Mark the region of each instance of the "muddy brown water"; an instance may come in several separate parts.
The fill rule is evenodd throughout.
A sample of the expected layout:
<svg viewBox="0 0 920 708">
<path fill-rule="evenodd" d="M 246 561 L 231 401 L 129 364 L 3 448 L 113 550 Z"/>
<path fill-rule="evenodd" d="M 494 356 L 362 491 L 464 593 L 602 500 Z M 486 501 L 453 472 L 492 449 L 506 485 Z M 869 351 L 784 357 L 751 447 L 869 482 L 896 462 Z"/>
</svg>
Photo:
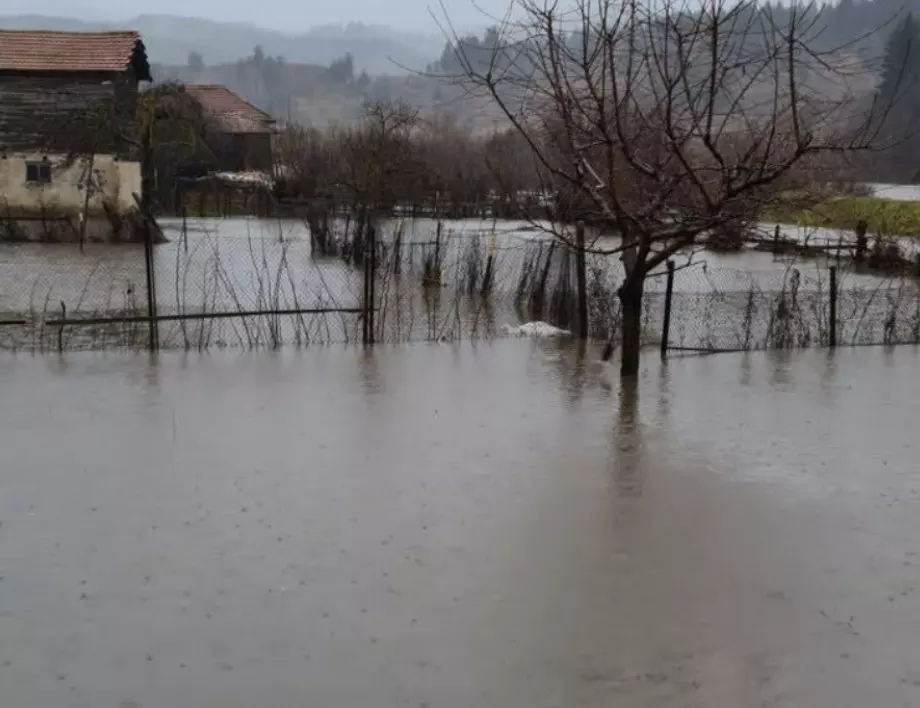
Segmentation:
<svg viewBox="0 0 920 708">
<path fill-rule="evenodd" d="M 918 348 L 860 349 L 671 359 L 664 368 L 648 355 L 637 390 L 622 389 L 611 371 L 567 345 L 503 341 L 481 346 L 419 345 L 377 350 L 371 357 L 350 349 L 187 355 L 76 354 L 65 357 L 0 356 L 0 704 L 13 708 L 252 708 L 348 707 L 494 708 L 806 706 L 831 708 L 920 705 L 920 501 Z"/>
</svg>

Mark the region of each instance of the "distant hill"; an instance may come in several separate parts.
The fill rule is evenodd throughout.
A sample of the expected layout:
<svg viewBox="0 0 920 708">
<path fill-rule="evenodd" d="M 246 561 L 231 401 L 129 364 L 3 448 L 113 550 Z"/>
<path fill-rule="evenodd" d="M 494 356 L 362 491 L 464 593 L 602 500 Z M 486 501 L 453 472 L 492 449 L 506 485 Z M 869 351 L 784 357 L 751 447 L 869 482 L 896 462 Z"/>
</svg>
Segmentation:
<svg viewBox="0 0 920 708">
<path fill-rule="evenodd" d="M 286 34 L 252 25 L 164 15 L 144 15 L 122 22 L 109 22 L 37 15 L 0 16 L 0 29 L 55 29 L 76 31 L 98 29 L 135 29 L 141 32 L 152 64 L 185 65 L 191 53 L 199 54 L 207 65 L 227 63 L 252 54 L 258 45 L 268 57 L 282 57 L 288 62 L 326 65 L 347 53 L 353 55 L 356 72 L 364 71 L 371 75 L 401 75 L 424 68 L 441 54 L 445 44 L 444 37 L 407 33 L 387 27 L 353 23 L 343 26 L 328 26 L 316 27 L 299 34 Z"/>
<path fill-rule="evenodd" d="M 397 76 L 371 76 L 361 71 L 344 56 L 327 65 L 283 62 L 269 56 L 251 55 L 233 62 L 201 66 L 153 64 L 152 71 L 156 82 L 174 81 L 189 84 L 218 84 L 227 86 L 250 102 L 275 116 L 282 123 L 293 122 L 321 127 L 334 122 L 349 121 L 359 117 L 365 102 L 379 100 L 403 101 L 417 108 L 422 116 L 447 113 L 458 123 L 472 128 L 489 130 L 494 124 L 495 112 L 486 101 L 472 99 L 462 88 L 447 80 L 419 73 Z"/>
<path fill-rule="evenodd" d="M 144 15 L 119 24 L 40 16 L 19 15 L 0 18 L 0 27 L 80 30 L 117 27 L 137 28 L 144 38 L 156 81 L 223 84 L 281 121 L 322 126 L 359 117 L 364 102 L 378 100 L 402 100 L 419 109 L 421 115 L 445 114 L 461 125 L 487 131 L 506 123 L 494 103 L 479 95 L 475 96 L 450 78 L 463 74 L 463 65 L 442 37 L 410 34 L 390 28 L 353 23 L 343 26 L 319 26 L 296 36 L 251 25 L 163 15 Z M 809 86 L 809 93 L 834 101 L 847 96 L 870 97 L 877 78 L 873 58 L 885 36 L 871 36 L 869 49 L 860 53 L 855 46 L 825 54 L 819 62 L 799 61 L 802 86 Z M 866 7 L 852 4 L 824 9 L 808 21 L 822 28 L 820 49 L 828 49 L 853 36 L 853 12 L 866 27 Z M 500 34 L 493 29 L 460 38 L 465 57 L 487 69 Z M 769 107 L 774 88 L 768 78 L 752 84 L 746 93 L 753 104 L 744 108 L 755 115 L 761 105 Z M 787 6 L 769 6 L 780 27 L 786 24 Z M 828 66 L 847 64 L 845 71 L 836 76 Z M 865 6 L 880 6 L 896 0 L 870 0 Z"/>
</svg>

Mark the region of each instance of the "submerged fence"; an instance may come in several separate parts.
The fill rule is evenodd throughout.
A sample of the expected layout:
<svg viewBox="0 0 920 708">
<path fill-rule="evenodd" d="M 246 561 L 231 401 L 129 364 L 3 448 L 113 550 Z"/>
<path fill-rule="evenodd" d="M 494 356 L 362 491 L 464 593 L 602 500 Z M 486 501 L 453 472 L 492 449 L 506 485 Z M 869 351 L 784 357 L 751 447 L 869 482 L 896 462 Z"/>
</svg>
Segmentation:
<svg viewBox="0 0 920 708">
<path fill-rule="evenodd" d="M 0 348 L 31 351 L 122 348 L 273 347 L 283 345 L 464 340 L 517 334 L 521 323 L 539 320 L 589 338 L 607 341 L 618 337 L 620 310 L 616 289 L 623 276 L 618 258 L 597 256 L 547 238 L 521 224 L 454 222 L 452 228 L 427 220 L 392 221 L 358 232 L 347 223 L 320 243 L 300 221 L 238 220 L 164 221 L 165 243 L 127 244 L 0 243 Z M 704 260 L 651 274 L 643 302 L 643 341 L 667 351 L 723 351 L 920 342 L 920 294 L 915 279 L 878 277 L 820 261 L 783 261 L 758 253 L 756 264 L 714 265 Z"/>
<path fill-rule="evenodd" d="M 693 349 L 705 351 L 729 351 L 910 343 L 920 343 L 920 294 L 915 279 L 877 279 L 842 271 L 839 265 L 819 269 L 813 264 L 791 267 L 784 273 L 779 287 L 764 289 L 754 275 L 748 275 L 748 287 L 740 287 L 744 274 L 723 269 L 714 271 L 690 270 L 677 274 L 671 309 L 671 327 L 667 340 L 669 349 Z"/>
</svg>

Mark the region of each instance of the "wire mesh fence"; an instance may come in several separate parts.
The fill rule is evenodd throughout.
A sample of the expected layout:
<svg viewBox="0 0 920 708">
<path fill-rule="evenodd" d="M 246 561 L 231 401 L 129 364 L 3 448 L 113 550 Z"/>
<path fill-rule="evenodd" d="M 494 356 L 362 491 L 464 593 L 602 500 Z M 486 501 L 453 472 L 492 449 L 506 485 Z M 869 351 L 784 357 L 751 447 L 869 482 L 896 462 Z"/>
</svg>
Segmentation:
<svg viewBox="0 0 920 708">
<path fill-rule="evenodd" d="M 211 346 L 278 346 L 284 344 L 307 345 L 314 343 L 349 342 L 355 340 L 364 306 L 361 297 L 362 271 L 338 259 L 315 259 L 304 230 L 291 223 L 241 220 L 224 223 L 232 228 L 215 228 L 212 222 L 174 224 L 167 231 L 171 242 L 158 247 L 154 270 L 157 292 L 158 313 L 161 318 L 159 336 L 161 347 L 205 348 Z"/>
<path fill-rule="evenodd" d="M 729 269 L 709 270 L 691 268 L 678 272 L 675 282 L 669 343 L 671 347 L 713 351 L 726 350 L 784 349 L 841 345 L 920 343 L 920 296 L 916 281 L 906 278 L 875 278 L 838 269 L 838 282 L 832 287 L 829 269 L 816 264 L 800 264 L 778 271 L 764 283 L 751 274 Z"/>
<path fill-rule="evenodd" d="M 143 347 L 147 336 L 147 323 L 124 322 L 120 319 L 146 314 L 145 265 L 142 246 L 106 246 L 87 243 L 82 250 L 77 244 L 0 243 L 0 347 L 7 349 L 27 349 L 34 350 L 97 347 Z M 47 323 L 72 317 L 110 320 L 74 329 L 51 328 Z"/>
<path fill-rule="evenodd" d="M 336 224 L 321 244 L 300 220 L 214 219 L 164 221 L 165 242 L 153 247 L 151 278 L 147 277 L 144 245 L 132 244 L 0 243 L 0 348 L 39 351 L 66 349 L 146 348 L 154 328 L 160 348 L 254 347 L 364 342 L 451 341 L 514 335 L 522 323 L 541 321 L 575 333 L 581 328 L 580 307 L 585 304 L 587 337 L 616 341 L 622 316 L 616 290 L 624 275 L 618 257 L 593 255 L 581 260 L 576 250 L 522 223 L 456 222 L 446 224 L 420 219 L 380 223 L 372 243 L 355 241 L 353 224 Z M 838 345 L 920 342 L 920 300 L 916 280 L 884 278 L 838 268 L 837 288 L 831 289 L 827 262 L 787 263 L 758 253 L 751 267 L 714 266 L 705 262 L 675 269 L 667 340 L 670 348 L 710 351 L 827 346 L 835 333 Z M 665 335 L 667 279 L 663 270 L 648 277 L 643 304 L 643 342 L 659 343 Z M 580 268 L 585 282 L 583 297 L 579 295 Z"/>
</svg>

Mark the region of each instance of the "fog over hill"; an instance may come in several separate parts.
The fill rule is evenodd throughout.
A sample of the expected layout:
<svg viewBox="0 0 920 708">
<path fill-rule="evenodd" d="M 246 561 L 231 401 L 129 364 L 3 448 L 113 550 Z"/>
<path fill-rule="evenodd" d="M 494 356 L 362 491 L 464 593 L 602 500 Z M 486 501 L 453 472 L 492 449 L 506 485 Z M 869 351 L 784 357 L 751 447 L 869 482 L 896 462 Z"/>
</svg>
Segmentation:
<svg viewBox="0 0 920 708">
<path fill-rule="evenodd" d="M 84 30 L 134 27 L 142 33 L 157 82 L 222 83 L 281 120 L 318 125 L 356 118 L 368 100 L 404 100 L 426 113 L 441 113 L 480 129 L 489 129 L 500 116 L 488 101 L 470 99 L 468 93 L 436 74 L 456 75 L 464 71 L 430 14 L 418 3 L 431 0 L 406 0 L 406 4 L 387 2 L 389 17 L 407 30 L 368 22 L 381 16 L 375 0 L 344 0 L 332 9 L 325 7 L 310 15 L 313 19 L 360 17 L 362 21 L 306 27 L 304 5 L 273 4 L 267 11 L 265 22 L 285 11 L 291 16 L 290 31 L 271 30 L 254 23 L 147 14 L 120 21 L 111 14 L 99 19 L 102 0 L 77 0 L 83 8 L 64 0 L 38 0 L 35 9 L 72 7 L 83 19 L 31 14 L 0 16 L 0 27 Z M 800 20 L 813 27 L 814 48 L 828 52 L 821 60 L 802 67 L 804 84 L 837 101 L 843 96 L 870 97 L 876 86 L 887 37 L 905 12 L 895 0 L 842 1 L 838 4 L 810 8 Z M 470 32 L 457 23 L 465 51 L 488 57 L 499 34 L 481 29 Z M 233 0 L 225 0 L 221 6 L 210 6 L 212 16 L 235 19 L 252 16 L 259 8 Z M 791 13 L 788 5 L 764 3 L 759 7 L 782 26 Z M 187 0 L 188 10 L 200 13 L 215 0 Z M 452 7 L 476 7 L 465 0 L 445 0 L 453 20 Z M 772 85 L 757 85 L 751 96 L 770 96 Z M 826 67 L 847 64 L 846 76 L 834 76 Z M 27 0 L 6 0 L 3 12 L 21 7 Z M 478 0 L 477 6 L 494 10 L 499 0 Z M 157 8 L 171 10 L 179 0 L 167 0 Z M 490 16 L 477 11 L 478 20 L 487 25 Z M 128 0 L 120 12 L 137 7 Z M 465 13 L 468 28 L 474 16 Z M 920 0 L 909 0 L 920 8 Z"/>
<path fill-rule="evenodd" d="M 98 29 L 137 29 L 143 36 L 151 62 L 168 65 L 186 65 L 190 54 L 197 53 L 208 64 L 228 63 L 250 55 L 258 45 L 267 56 L 282 57 L 288 62 L 326 65 L 347 53 L 353 56 L 356 70 L 375 75 L 399 75 L 423 68 L 441 54 L 446 40 L 436 31 L 429 34 L 407 32 L 380 25 L 370 25 L 354 22 L 343 25 L 317 26 L 298 33 L 287 33 L 263 28 L 255 25 L 167 15 L 143 15 L 121 21 L 26 14 L 0 16 L 0 28 L 15 29 L 55 29 L 76 31 Z"/>
<path fill-rule="evenodd" d="M 247 24 L 291 34 L 301 34 L 314 27 L 334 25 L 343 26 L 356 21 L 371 26 L 389 26 L 414 35 L 441 34 L 433 15 L 449 14 L 452 25 L 464 32 L 483 29 L 505 13 L 508 0 L 338 0 L 334 2 L 304 2 L 300 0 L 276 0 L 260 3 L 249 0 L 159 0 L 153 5 L 143 0 L 120 0 L 116 4 L 109 0 L 4 0 L 0 5 L 0 15 L 39 15 L 118 23 L 144 15 L 172 16 L 205 18 L 225 23 Z"/>
</svg>

